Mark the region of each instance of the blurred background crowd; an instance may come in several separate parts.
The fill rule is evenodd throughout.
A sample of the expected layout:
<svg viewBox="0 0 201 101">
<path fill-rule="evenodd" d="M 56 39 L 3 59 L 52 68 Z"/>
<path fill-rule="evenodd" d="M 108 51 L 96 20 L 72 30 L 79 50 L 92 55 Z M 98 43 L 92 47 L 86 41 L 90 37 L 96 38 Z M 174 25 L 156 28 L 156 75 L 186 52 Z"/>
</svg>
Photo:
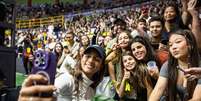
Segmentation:
<svg viewBox="0 0 201 101">
<path fill-rule="evenodd" d="M 166 75 L 159 73 L 166 60 L 172 59 L 170 54 L 174 56 L 176 53 L 171 51 L 171 46 L 170 37 L 172 33 L 181 33 L 174 31 L 181 30 L 185 33 L 192 34 L 195 38 L 197 44 L 196 48 L 199 55 L 201 52 L 200 38 L 201 32 L 201 5 L 199 0 L 89 0 L 77 1 L 71 3 L 55 0 L 54 3 L 34 4 L 30 3 L 33 1 L 28 0 L 27 5 L 17 4 L 16 11 L 16 35 L 15 40 L 16 46 L 16 50 L 18 54 L 17 61 L 17 65 L 20 72 L 23 68 L 26 75 L 30 73 L 33 65 L 34 54 L 36 50 L 45 50 L 53 53 L 56 55 L 57 69 L 57 76 L 64 72 L 67 72 L 73 69 L 78 61 L 82 58 L 85 50 L 89 45 L 96 44 L 105 49 L 106 57 L 105 62 L 106 70 L 104 76 L 109 78 L 109 80 L 104 79 L 107 84 L 109 81 L 117 93 L 118 97 L 114 96 L 114 99 L 122 98 L 131 99 L 136 99 L 129 95 L 123 98 L 117 86 L 121 84 L 122 80 L 126 73 L 121 69 L 125 67 L 122 57 L 126 54 L 132 53 L 139 67 L 144 68 L 144 70 L 139 69 L 138 71 L 143 74 L 136 74 L 138 84 L 135 84 L 143 89 L 149 87 L 144 83 L 149 81 L 142 81 L 138 80 L 148 77 L 151 81 L 151 89 L 155 87 L 156 82 L 161 75 Z M 157 68 L 152 71 L 148 69 L 148 61 L 155 61 Z M 5 37 L 8 41 L 10 39 L 8 30 L 8 33 Z M 137 52 L 135 51 L 142 47 L 146 49 Z M 138 46 L 133 45 L 135 42 L 142 43 Z M 3 42 L 8 46 L 10 45 L 9 41 Z M 112 91 L 110 86 L 111 91 L 107 92 L 109 96 Z M 146 89 L 146 92 L 150 93 L 150 89 Z M 141 101 L 145 99 L 143 99 L 138 96 Z M 139 91 L 137 94 L 142 95 Z M 175 58 L 179 60 L 181 58 Z"/>
</svg>

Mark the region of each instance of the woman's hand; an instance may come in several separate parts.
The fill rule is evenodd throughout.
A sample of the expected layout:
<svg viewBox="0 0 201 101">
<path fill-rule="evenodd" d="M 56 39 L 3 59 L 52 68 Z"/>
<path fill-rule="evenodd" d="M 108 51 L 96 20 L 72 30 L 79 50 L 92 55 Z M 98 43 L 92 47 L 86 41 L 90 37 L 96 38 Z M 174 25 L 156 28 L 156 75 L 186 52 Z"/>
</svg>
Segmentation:
<svg viewBox="0 0 201 101">
<path fill-rule="evenodd" d="M 201 68 L 199 67 L 197 68 L 196 67 L 192 68 L 184 69 L 184 73 L 187 79 L 189 80 L 200 79 L 201 77 Z"/>
<path fill-rule="evenodd" d="M 112 50 L 115 51 L 120 48 L 119 44 L 115 43 L 114 43 L 112 47 Z"/>
<path fill-rule="evenodd" d="M 152 77 L 157 80 L 159 76 L 159 72 L 158 67 L 154 67 L 156 68 L 149 68 L 148 71 L 151 77 Z"/>
<path fill-rule="evenodd" d="M 21 88 L 18 101 L 56 101 L 56 98 L 54 96 L 46 97 L 35 96 L 35 95 L 43 93 L 52 93 L 57 90 L 56 89 L 53 85 L 36 85 L 36 83 L 47 84 L 48 80 L 43 76 L 41 75 L 35 74 L 33 75 L 29 75 L 24 81 L 22 85 L 22 88 Z"/>
<path fill-rule="evenodd" d="M 190 0 L 188 3 L 188 9 L 187 7 L 188 12 L 192 15 L 196 14 L 194 13 L 198 14 L 198 11 L 196 9 L 196 5 L 198 1 L 199 0 Z"/>
<path fill-rule="evenodd" d="M 128 80 L 130 77 L 130 72 L 128 70 L 124 69 L 124 75 L 123 80 Z"/>
</svg>

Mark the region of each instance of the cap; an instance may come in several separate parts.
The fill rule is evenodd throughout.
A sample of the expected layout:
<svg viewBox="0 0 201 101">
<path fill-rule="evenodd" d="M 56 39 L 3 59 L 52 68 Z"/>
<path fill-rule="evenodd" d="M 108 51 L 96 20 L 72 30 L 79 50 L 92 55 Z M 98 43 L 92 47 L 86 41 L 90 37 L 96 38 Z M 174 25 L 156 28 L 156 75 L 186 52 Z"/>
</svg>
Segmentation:
<svg viewBox="0 0 201 101">
<path fill-rule="evenodd" d="M 96 50 L 101 58 L 104 59 L 106 58 L 106 55 L 104 50 L 101 46 L 97 45 L 90 45 L 89 48 L 88 46 L 84 52 L 85 55 L 87 52 L 90 52 L 88 51 L 92 49 Z"/>
</svg>

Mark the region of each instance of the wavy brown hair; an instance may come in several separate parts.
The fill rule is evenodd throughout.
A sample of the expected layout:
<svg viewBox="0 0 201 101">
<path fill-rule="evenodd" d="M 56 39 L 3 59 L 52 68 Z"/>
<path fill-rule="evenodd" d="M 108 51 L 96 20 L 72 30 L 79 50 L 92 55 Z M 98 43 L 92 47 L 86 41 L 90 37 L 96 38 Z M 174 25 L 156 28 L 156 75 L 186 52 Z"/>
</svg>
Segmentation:
<svg viewBox="0 0 201 101">
<path fill-rule="evenodd" d="M 148 72 L 148 69 L 144 66 L 139 64 L 134 57 L 131 51 L 127 51 L 123 53 L 122 54 L 121 60 L 122 68 L 125 68 L 123 64 L 123 56 L 131 56 L 135 59 L 136 63 L 136 64 L 133 70 L 129 72 L 131 72 L 131 78 L 132 78 L 130 82 L 134 88 L 134 89 L 138 90 L 139 93 L 141 89 L 138 88 L 146 88 L 146 80 L 145 82 L 146 78 L 148 83 L 151 87 L 152 85 L 151 78 Z M 121 73 L 124 74 L 124 72 Z"/>
</svg>

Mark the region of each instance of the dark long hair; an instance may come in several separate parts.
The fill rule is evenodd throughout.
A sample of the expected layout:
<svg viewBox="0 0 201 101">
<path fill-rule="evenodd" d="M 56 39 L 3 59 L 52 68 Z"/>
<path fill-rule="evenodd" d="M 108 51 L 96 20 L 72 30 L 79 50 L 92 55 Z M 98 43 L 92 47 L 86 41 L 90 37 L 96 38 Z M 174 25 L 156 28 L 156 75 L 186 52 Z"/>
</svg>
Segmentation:
<svg viewBox="0 0 201 101">
<path fill-rule="evenodd" d="M 61 42 L 57 42 L 55 45 L 54 50 L 54 52 L 56 56 L 56 61 L 58 62 L 62 54 L 63 50 L 63 46 Z M 61 53 L 58 53 L 56 50 L 56 46 L 58 43 L 61 47 Z"/>
<path fill-rule="evenodd" d="M 184 36 L 186 40 L 188 47 L 189 45 L 188 50 L 188 55 L 187 59 L 188 57 L 189 68 L 194 67 L 198 67 L 199 65 L 199 56 L 197 44 L 195 38 L 192 33 L 191 31 L 187 30 L 177 30 L 177 31 L 170 33 L 172 34 L 176 34 Z M 169 76 L 168 81 L 168 100 L 171 101 L 176 101 L 176 96 L 174 96 L 178 94 L 176 87 L 177 83 L 178 74 L 177 70 L 178 71 L 176 67 L 177 67 L 178 63 L 177 59 L 175 58 L 169 53 L 168 66 L 168 72 Z M 191 98 L 197 82 L 195 79 L 194 81 L 188 82 L 187 89 L 189 96 L 188 94 L 188 99 Z"/>
<path fill-rule="evenodd" d="M 170 0 L 171 1 L 167 0 L 166 3 L 165 7 L 164 8 L 162 13 L 163 15 L 161 16 L 165 16 L 164 15 L 165 10 L 169 7 L 173 7 L 175 11 L 176 15 L 175 18 L 170 21 L 170 22 L 175 24 L 177 26 L 173 27 L 172 28 L 170 31 L 171 32 L 178 30 L 178 28 L 187 28 L 189 27 L 185 26 L 182 20 L 181 15 L 182 15 L 180 11 L 179 10 L 179 4 L 177 2 Z M 164 20 L 165 22 L 165 19 Z"/>
<path fill-rule="evenodd" d="M 81 35 L 79 39 L 80 41 L 80 46 L 84 46 L 86 48 L 90 43 L 90 40 L 88 36 L 87 35 L 82 35 L 82 36 Z M 88 40 L 88 45 L 86 46 L 83 45 L 82 41 L 82 37 L 84 36 L 86 36 Z"/>
<path fill-rule="evenodd" d="M 145 46 L 147 52 L 145 56 L 145 60 L 144 58 L 141 62 L 141 59 L 140 61 L 136 59 L 139 63 L 145 63 L 145 64 L 149 61 L 151 60 L 156 61 L 155 53 L 153 47 L 152 47 L 150 42 L 149 41 L 146 37 L 138 36 L 137 36 L 132 40 L 132 44 L 136 42 L 138 42 Z"/>
</svg>

